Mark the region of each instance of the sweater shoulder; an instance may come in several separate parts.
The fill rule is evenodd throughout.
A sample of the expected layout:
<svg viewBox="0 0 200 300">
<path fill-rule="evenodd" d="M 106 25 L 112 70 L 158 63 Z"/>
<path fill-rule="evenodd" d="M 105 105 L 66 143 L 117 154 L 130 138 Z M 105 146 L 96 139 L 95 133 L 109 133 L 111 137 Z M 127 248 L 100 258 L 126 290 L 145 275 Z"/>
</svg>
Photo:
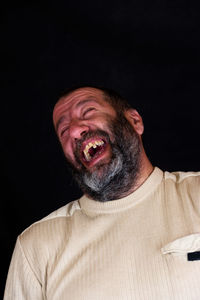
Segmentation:
<svg viewBox="0 0 200 300">
<path fill-rule="evenodd" d="M 80 210 L 80 208 L 78 200 L 75 200 L 60 208 L 50 214 L 42 219 L 34 223 L 27 228 L 19 235 L 19 239 L 21 244 L 23 248 L 27 249 L 32 248 L 36 249 L 36 248 L 40 249 L 43 247 L 41 246 L 48 247 L 55 243 L 59 244 L 59 241 L 62 241 L 63 237 L 69 236 L 71 229 L 71 219 L 76 212 Z"/>
<path fill-rule="evenodd" d="M 165 186 L 166 187 L 173 190 L 175 189 L 181 196 L 182 194 L 182 198 L 185 199 L 185 197 L 188 197 L 199 205 L 200 201 L 199 197 L 200 193 L 200 172 L 182 172 L 178 171 L 176 172 L 171 172 L 173 173 L 168 172 L 164 172 Z"/>
<path fill-rule="evenodd" d="M 64 206 L 53 212 L 46 217 L 34 223 L 26 229 L 19 235 L 18 240 L 18 245 L 20 245 L 20 250 L 23 254 L 28 264 L 33 271 L 37 276 L 42 283 L 45 279 L 46 269 L 48 265 L 55 261 L 57 257 L 61 255 L 63 250 L 68 243 L 72 234 L 72 218 L 80 209 L 78 199 Z M 16 244 L 16 251 L 19 249 Z"/>
<path fill-rule="evenodd" d="M 187 172 L 178 171 L 174 172 L 166 172 L 168 171 L 164 172 L 164 176 L 165 180 L 171 180 L 175 183 L 180 184 L 189 183 L 194 184 L 198 184 L 200 181 L 200 172 L 191 172 L 193 171 Z"/>
</svg>

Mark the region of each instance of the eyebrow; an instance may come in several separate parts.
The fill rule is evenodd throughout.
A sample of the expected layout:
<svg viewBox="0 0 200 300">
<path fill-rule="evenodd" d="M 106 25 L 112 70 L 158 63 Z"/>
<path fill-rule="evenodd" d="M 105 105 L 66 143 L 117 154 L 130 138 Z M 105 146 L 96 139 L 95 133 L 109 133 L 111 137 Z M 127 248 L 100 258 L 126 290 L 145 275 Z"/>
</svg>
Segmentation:
<svg viewBox="0 0 200 300">
<path fill-rule="evenodd" d="M 79 108 L 79 107 L 84 105 L 85 104 L 90 102 L 94 102 L 95 101 L 96 103 L 96 100 L 93 99 L 95 98 L 89 97 L 88 98 L 83 100 L 76 104 L 75 108 Z M 62 116 L 58 121 L 56 125 L 56 131 L 57 131 L 60 125 L 66 118 L 66 116 Z"/>
</svg>

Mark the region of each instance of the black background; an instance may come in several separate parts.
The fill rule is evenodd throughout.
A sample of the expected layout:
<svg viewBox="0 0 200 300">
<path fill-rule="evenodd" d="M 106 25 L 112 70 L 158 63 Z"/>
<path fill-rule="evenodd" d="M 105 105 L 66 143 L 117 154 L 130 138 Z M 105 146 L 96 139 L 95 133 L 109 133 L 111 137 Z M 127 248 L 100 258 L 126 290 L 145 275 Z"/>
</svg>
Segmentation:
<svg viewBox="0 0 200 300">
<path fill-rule="evenodd" d="M 65 89 L 74 85 L 99 85 L 115 89 L 127 98 L 143 117 L 145 126 L 144 142 L 147 153 L 153 164 L 170 171 L 181 170 L 199 170 L 199 93 L 200 75 L 199 71 L 200 39 L 200 11 L 197 2 L 179 0 L 167 1 L 104 1 L 58 1 L 38 2 L 29 1 L 25 3 L 18 1 L 14 3 L 8 2 L 2 10 L 1 41 L 1 77 L 2 81 L 1 102 L 1 184 L 1 229 L 2 291 L 4 286 L 9 263 L 17 235 L 33 222 L 45 216 L 57 208 L 80 196 L 80 192 L 74 184 L 66 169 L 65 160 L 55 135 L 52 123 L 52 110 L 59 96 Z"/>
</svg>

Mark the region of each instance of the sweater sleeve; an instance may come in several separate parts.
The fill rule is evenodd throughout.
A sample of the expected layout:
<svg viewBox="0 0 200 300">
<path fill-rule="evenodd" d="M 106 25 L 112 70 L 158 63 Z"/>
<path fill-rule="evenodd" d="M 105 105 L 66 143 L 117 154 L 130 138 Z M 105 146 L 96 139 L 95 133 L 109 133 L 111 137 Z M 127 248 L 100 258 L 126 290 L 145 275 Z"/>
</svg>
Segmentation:
<svg viewBox="0 0 200 300">
<path fill-rule="evenodd" d="M 11 261 L 8 274 L 7 279 L 4 296 L 4 300 L 40 300 L 44 299 L 42 291 L 42 286 L 37 277 L 34 271 L 31 267 L 25 255 L 18 237 L 15 247 Z"/>
</svg>

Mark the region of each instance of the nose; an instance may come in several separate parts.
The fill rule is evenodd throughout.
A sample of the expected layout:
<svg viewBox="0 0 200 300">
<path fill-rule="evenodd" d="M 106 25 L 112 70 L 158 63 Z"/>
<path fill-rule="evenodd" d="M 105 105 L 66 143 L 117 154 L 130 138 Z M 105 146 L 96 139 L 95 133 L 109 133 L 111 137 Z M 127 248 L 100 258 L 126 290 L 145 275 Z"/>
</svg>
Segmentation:
<svg viewBox="0 0 200 300">
<path fill-rule="evenodd" d="M 85 124 L 83 124 L 79 122 L 73 122 L 70 126 L 69 133 L 71 138 L 75 139 L 76 140 L 82 138 L 84 135 L 85 134 L 89 131 L 89 127 Z"/>
</svg>

